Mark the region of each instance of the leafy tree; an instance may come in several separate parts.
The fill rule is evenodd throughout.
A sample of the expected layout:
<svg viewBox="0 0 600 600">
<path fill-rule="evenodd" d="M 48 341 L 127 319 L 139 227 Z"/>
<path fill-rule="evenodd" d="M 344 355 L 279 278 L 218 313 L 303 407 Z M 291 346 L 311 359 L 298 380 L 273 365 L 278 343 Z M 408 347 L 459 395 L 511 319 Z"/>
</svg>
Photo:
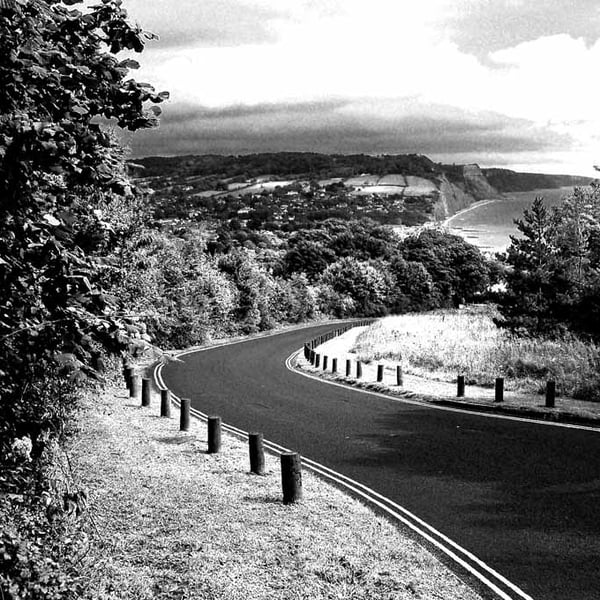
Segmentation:
<svg viewBox="0 0 600 600">
<path fill-rule="evenodd" d="M 0 4 L 0 348 L 2 398 L 0 408 L 4 418 L 0 428 L 10 435 L 20 428 L 38 429 L 55 425 L 61 414 L 57 402 L 47 396 L 44 384 L 60 365 L 73 368 L 75 374 L 84 372 L 102 345 L 115 349 L 127 339 L 124 322 L 116 316 L 116 302 L 98 285 L 107 267 L 99 257 L 106 255 L 115 239 L 99 208 L 104 203 L 134 194 L 126 178 L 123 156 L 102 121 L 108 119 L 119 126 L 133 130 L 157 125 L 158 106 L 145 107 L 165 100 L 167 93 L 156 94 L 149 84 L 141 84 L 128 77 L 129 70 L 138 66 L 134 60 L 116 58 L 121 51 L 141 51 L 148 36 L 128 22 L 120 0 L 103 0 L 93 8 L 78 10 L 70 7 L 80 0 L 3 0 Z"/>
<path fill-rule="evenodd" d="M 434 307 L 434 284 L 431 276 L 423 264 L 404 260 L 401 256 L 396 256 L 391 260 L 389 268 L 390 273 L 393 278 L 393 286 L 391 291 L 390 308 L 393 313 L 402 313 L 410 311 L 424 311 Z"/>
<path fill-rule="evenodd" d="M 304 273 L 312 281 L 316 280 L 322 273 L 335 259 L 335 252 L 322 243 L 315 241 L 301 239 L 293 244 L 283 257 L 283 264 L 286 273 Z"/>
<path fill-rule="evenodd" d="M 339 294 L 350 297 L 354 301 L 357 312 L 366 316 L 386 313 L 385 309 L 388 287 L 385 277 L 380 268 L 368 262 L 358 260 L 352 257 L 344 257 L 329 266 L 322 275 L 321 281 Z"/>
<path fill-rule="evenodd" d="M 476 247 L 468 243 L 458 236 L 449 234 L 433 229 L 425 229 L 416 235 L 407 237 L 402 241 L 400 252 L 406 261 L 423 265 L 431 277 L 434 285 L 433 293 L 435 306 L 457 306 L 462 302 L 472 300 L 485 290 L 489 282 L 488 273 L 488 267 L 485 259 Z"/>
</svg>

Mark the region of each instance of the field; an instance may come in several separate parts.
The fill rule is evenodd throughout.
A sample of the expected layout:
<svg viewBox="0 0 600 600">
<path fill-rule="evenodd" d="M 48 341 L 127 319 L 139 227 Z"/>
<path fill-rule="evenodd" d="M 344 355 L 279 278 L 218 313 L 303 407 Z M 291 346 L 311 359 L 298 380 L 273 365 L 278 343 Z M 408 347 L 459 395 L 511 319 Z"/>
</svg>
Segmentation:
<svg viewBox="0 0 600 600">
<path fill-rule="evenodd" d="M 506 389 L 530 393 L 541 392 L 548 379 L 555 379 L 560 394 L 581 399 L 600 399 L 600 347 L 572 338 L 558 341 L 516 337 L 496 327 L 493 321 L 494 311 L 491 307 L 476 307 L 471 309 L 437 311 L 429 313 L 389 317 L 379 321 L 358 336 L 352 349 L 363 362 L 384 359 L 401 362 L 406 373 L 429 377 L 443 381 L 454 381 L 458 374 L 464 374 L 469 384 L 492 386 L 496 377 L 505 376 Z"/>
<path fill-rule="evenodd" d="M 510 197 L 475 206 L 459 213 L 447 221 L 450 232 L 459 235 L 482 250 L 493 252 L 499 252 L 504 251 L 510 242 L 509 236 L 517 233 L 513 220 L 522 217 L 523 210 L 529 207 L 536 196 L 543 196 L 548 206 L 554 206 L 560 203 L 562 197 L 571 192 L 572 188 L 560 188 L 558 189 L 538 190 L 527 192 L 511 193 Z"/>
</svg>

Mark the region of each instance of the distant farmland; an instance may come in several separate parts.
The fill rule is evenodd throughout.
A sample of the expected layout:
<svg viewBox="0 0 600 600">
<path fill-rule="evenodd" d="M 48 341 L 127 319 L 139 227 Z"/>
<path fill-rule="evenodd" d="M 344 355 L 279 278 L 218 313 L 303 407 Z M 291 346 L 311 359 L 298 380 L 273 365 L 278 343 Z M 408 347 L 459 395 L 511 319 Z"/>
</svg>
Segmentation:
<svg viewBox="0 0 600 600">
<path fill-rule="evenodd" d="M 573 188 L 565 188 L 537 190 L 527 192 L 512 193 L 501 199 L 479 203 L 471 208 L 458 213 L 446 222 L 450 232 L 459 235 L 485 252 L 500 252 L 505 250 L 510 242 L 509 236 L 517 233 L 514 220 L 522 217 L 523 210 L 529 207 L 536 196 L 542 196 L 548 206 L 558 205 L 562 197 L 569 194 Z"/>
</svg>

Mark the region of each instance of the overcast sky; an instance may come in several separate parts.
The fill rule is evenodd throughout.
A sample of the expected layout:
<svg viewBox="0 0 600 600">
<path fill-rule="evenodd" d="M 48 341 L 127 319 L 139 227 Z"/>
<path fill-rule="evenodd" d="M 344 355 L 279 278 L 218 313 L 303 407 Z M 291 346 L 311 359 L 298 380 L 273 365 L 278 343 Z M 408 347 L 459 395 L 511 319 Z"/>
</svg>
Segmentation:
<svg viewBox="0 0 600 600">
<path fill-rule="evenodd" d="M 171 93 L 158 130 L 135 134 L 129 141 L 135 156 L 209 153 L 230 154 L 269 151 L 310 151 L 352 153 L 423 153 L 438 161 L 500 166 L 522 170 L 594 175 L 592 165 L 600 162 L 600 4 L 594 0 L 124 0 L 131 19 L 161 38 L 149 43 L 141 57 L 142 69 L 132 75 Z"/>
</svg>

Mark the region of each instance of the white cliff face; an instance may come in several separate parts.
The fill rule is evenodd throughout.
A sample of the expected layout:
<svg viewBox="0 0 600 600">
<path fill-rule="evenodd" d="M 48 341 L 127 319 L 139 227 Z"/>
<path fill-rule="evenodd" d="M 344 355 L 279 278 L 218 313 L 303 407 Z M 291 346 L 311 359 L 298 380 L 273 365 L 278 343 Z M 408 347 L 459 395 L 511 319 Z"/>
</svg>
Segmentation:
<svg viewBox="0 0 600 600">
<path fill-rule="evenodd" d="M 441 176 L 439 187 L 439 197 L 434 209 L 434 216 L 437 221 L 443 221 L 450 217 L 459 211 L 464 209 L 476 202 L 483 200 L 502 197 L 498 191 L 490 185 L 478 165 L 464 165 L 463 170 L 464 182 L 450 182 L 446 176 Z"/>
<path fill-rule="evenodd" d="M 478 165 L 475 164 L 471 165 L 463 165 L 463 174 L 465 181 L 466 187 L 465 191 L 473 196 L 476 201 L 491 199 L 500 197 L 499 192 L 491 186 Z"/>
</svg>

